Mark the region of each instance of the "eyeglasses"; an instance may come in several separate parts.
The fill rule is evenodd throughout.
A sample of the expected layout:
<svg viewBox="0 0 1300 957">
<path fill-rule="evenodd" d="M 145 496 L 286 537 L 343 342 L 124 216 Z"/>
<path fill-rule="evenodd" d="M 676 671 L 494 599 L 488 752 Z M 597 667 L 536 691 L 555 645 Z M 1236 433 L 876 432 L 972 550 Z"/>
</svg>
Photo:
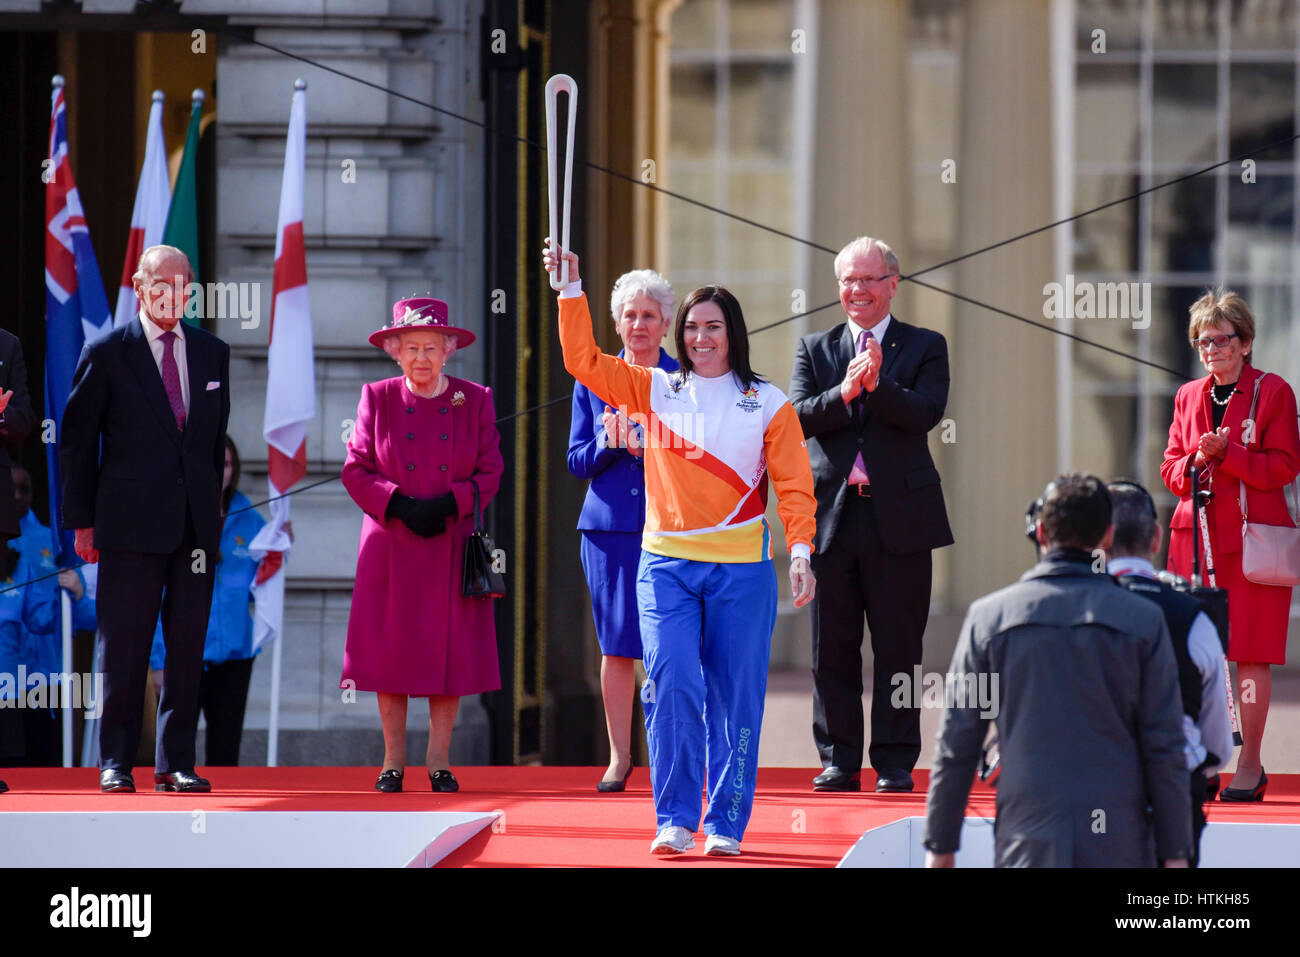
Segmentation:
<svg viewBox="0 0 1300 957">
<path fill-rule="evenodd" d="M 1199 351 L 1208 351 L 1212 346 L 1217 349 L 1221 350 L 1227 348 L 1232 339 L 1238 338 L 1238 334 L 1233 333 L 1200 338 L 1192 341 L 1193 347 Z"/>
<path fill-rule="evenodd" d="M 869 285 L 881 282 L 898 275 L 897 273 L 892 273 L 879 276 L 849 276 L 838 279 L 840 285 L 847 288 L 859 285 Z"/>
</svg>

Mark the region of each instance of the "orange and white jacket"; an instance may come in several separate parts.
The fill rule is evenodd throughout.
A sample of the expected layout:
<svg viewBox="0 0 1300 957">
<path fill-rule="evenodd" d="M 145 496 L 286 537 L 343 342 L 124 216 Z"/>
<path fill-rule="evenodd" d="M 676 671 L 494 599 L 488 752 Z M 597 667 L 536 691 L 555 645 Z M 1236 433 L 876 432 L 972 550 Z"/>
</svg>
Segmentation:
<svg viewBox="0 0 1300 957">
<path fill-rule="evenodd" d="M 560 334 L 566 371 L 643 429 L 645 450 L 646 512 L 642 548 L 653 554 L 702 562 L 747 563 L 771 559 L 771 536 L 765 517 L 769 476 L 777 494 L 778 508 L 792 557 L 809 557 L 815 530 L 816 503 L 810 462 L 798 416 L 783 392 L 768 382 L 756 382 L 746 391 L 733 374 L 709 379 L 691 374 L 683 382 L 677 373 L 634 365 L 601 352 L 595 340 L 587 300 L 574 282 L 559 296 Z"/>
</svg>

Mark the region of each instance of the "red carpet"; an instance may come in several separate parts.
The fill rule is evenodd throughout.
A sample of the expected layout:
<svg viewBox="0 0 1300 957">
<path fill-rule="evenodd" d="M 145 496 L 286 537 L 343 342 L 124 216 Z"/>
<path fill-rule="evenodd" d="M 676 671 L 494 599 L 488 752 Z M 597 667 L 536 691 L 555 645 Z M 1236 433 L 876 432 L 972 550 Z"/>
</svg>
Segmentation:
<svg viewBox="0 0 1300 957">
<path fill-rule="evenodd" d="M 247 768 L 198 769 L 213 781 L 216 793 L 210 795 L 138 794 L 102 795 L 94 769 L 5 769 L 0 774 L 13 789 L 0 797 L 0 814 L 28 811 L 257 810 L 411 810 L 502 811 L 504 817 L 443 860 L 440 867 L 585 866 L 681 867 L 716 866 L 833 867 L 867 829 L 910 816 L 923 816 L 928 772 L 916 772 L 918 790 L 912 794 L 812 793 L 813 769 L 761 768 L 755 807 L 739 858 L 707 858 L 703 853 L 703 835 L 696 834 L 697 848 L 678 857 L 658 858 L 647 853 L 655 826 L 647 768 L 637 767 L 624 794 L 598 795 L 594 787 L 603 769 L 583 767 L 487 767 L 455 769 L 462 791 L 448 795 L 432 795 L 423 768 L 407 769 L 408 792 L 391 795 L 373 791 L 376 768 Z M 1300 775 L 1271 775 L 1267 801 L 1253 805 L 1213 804 L 1209 820 L 1300 824 Z M 994 792 L 982 787 L 973 792 L 967 813 L 992 817 Z M 146 769 L 137 778 L 138 785 L 151 787 L 151 775 Z M 875 779 L 864 774 L 866 788 Z"/>
</svg>

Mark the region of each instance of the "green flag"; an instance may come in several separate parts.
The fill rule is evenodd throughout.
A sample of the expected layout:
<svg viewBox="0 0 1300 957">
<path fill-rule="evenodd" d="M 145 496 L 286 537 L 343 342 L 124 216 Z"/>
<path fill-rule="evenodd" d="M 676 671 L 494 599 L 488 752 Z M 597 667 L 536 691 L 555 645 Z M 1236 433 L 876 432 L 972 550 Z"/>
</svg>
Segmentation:
<svg viewBox="0 0 1300 957">
<path fill-rule="evenodd" d="M 203 100 L 202 92 L 196 89 L 182 160 L 175 185 L 162 240 L 163 244 L 177 247 L 185 253 L 194 271 L 193 282 L 201 282 L 199 271 L 199 246 L 196 171 Z M 183 320 L 192 325 L 198 325 L 202 299 L 200 295 L 198 303 L 187 303 Z"/>
</svg>

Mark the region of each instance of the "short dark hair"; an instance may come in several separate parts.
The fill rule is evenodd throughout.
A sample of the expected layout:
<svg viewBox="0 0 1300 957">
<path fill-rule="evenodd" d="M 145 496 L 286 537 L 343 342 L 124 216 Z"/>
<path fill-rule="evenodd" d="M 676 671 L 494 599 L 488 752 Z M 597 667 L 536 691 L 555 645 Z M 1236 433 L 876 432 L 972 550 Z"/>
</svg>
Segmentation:
<svg viewBox="0 0 1300 957">
<path fill-rule="evenodd" d="M 685 342 L 685 323 L 690 309 L 701 302 L 713 301 L 723 314 L 728 342 L 728 360 L 731 371 L 738 377 L 746 391 L 756 382 L 764 380 L 750 366 L 748 337 L 742 310 L 737 298 L 723 286 L 711 284 L 697 288 L 687 295 L 677 310 L 674 332 L 674 340 L 680 367 L 679 377 L 683 380 L 694 370 Z"/>
<path fill-rule="evenodd" d="M 1125 479 L 1117 479 L 1108 484 L 1106 489 L 1112 503 L 1112 523 L 1114 527 L 1112 551 L 1127 555 L 1148 556 L 1158 520 L 1154 502 L 1147 490 L 1138 483 Z"/>
<path fill-rule="evenodd" d="M 1038 518 L 1049 546 L 1093 549 L 1099 544 L 1111 522 L 1112 504 L 1104 483 L 1096 476 L 1072 473 L 1059 476 L 1045 490 Z"/>
</svg>

